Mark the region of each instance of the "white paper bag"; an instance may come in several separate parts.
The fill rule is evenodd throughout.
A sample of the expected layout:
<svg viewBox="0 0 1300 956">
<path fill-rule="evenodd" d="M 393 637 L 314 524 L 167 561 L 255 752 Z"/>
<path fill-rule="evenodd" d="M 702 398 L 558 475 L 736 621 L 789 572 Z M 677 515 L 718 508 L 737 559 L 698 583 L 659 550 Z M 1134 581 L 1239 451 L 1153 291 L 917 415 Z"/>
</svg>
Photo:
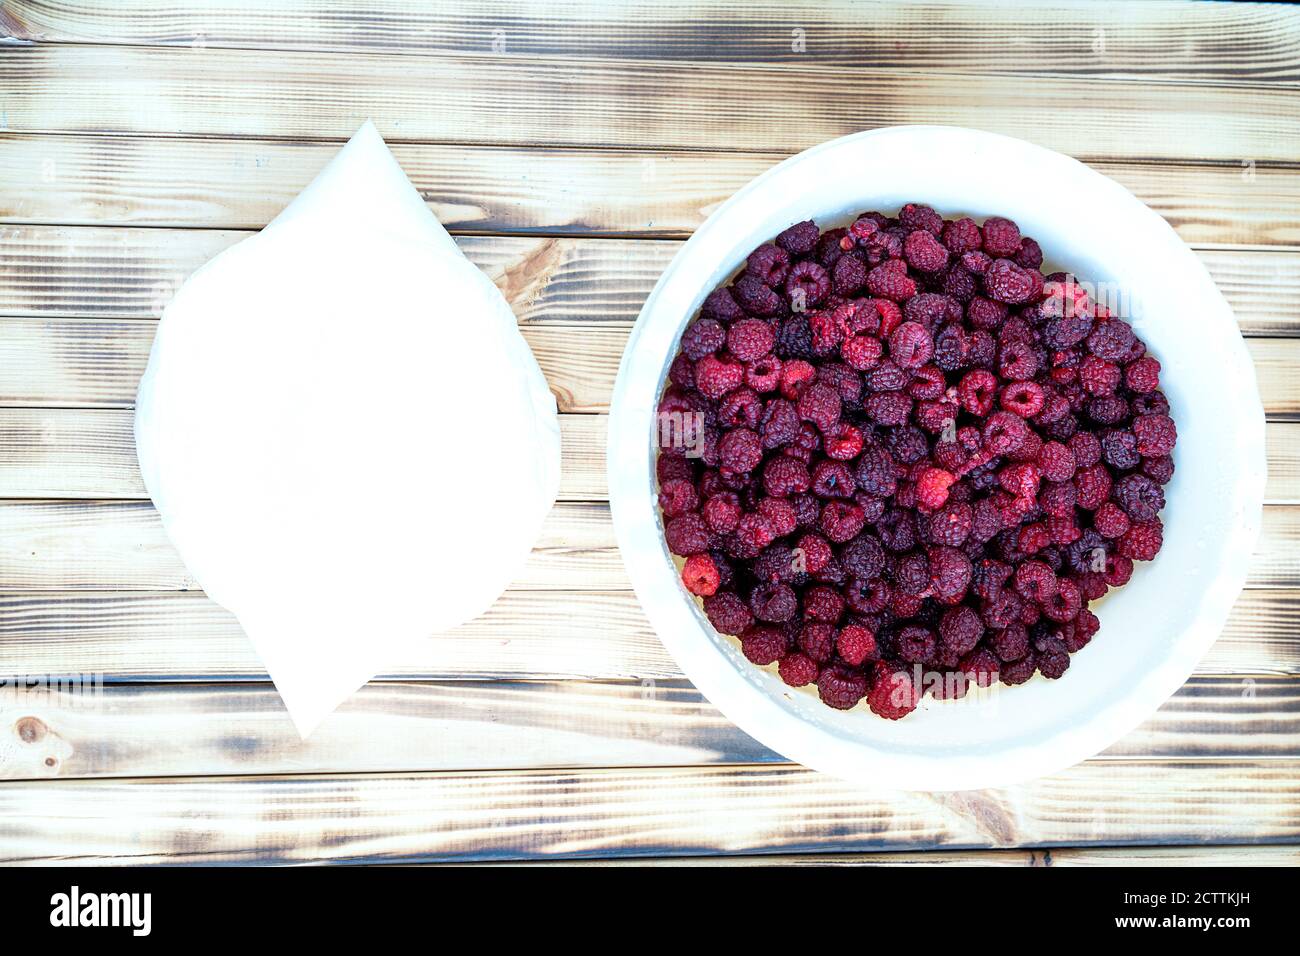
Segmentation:
<svg viewBox="0 0 1300 956">
<path fill-rule="evenodd" d="M 238 616 L 303 736 L 363 682 L 400 664 L 415 643 L 484 613 L 520 569 L 558 492 L 561 448 L 555 402 L 503 296 L 462 254 L 413 189 L 371 123 L 367 123 L 303 192 L 265 230 L 218 255 L 187 279 L 163 314 L 137 400 L 135 436 L 143 479 L 177 550 L 206 593 Z"/>
</svg>

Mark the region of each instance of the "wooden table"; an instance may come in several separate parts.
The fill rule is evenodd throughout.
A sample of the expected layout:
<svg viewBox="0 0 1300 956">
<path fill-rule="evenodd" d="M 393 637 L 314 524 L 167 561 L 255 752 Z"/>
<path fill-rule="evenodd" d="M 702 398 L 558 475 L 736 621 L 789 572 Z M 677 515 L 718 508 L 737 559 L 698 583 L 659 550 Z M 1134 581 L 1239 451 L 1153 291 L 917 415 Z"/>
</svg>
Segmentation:
<svg viewBox="0 0 1300 956">
<path fill-rule="evenodd" d="M 0 675 L 99 672 L 106 683 L 94 708 L 58 695 L 0 709 L 0 857 L 7 861 L 206 862 L 521 860 L 722 855 L 908 863 L 962 860 L 1012 864 L 1300 862 L 1300 278 L 1300 8 L 1200 3 L 993 5 L 703 0 L 636 7 L 551 0 L 236 3 L 218 10 L 199 0 L 121 0 L 95 15 L 88 4 L 3 0 L 0 12 L 0 266 Z M 1096 759 L 1021 787 L 948 795 L 861 790 L 787 763 L 737 730 L 688 685 L 647 624 L 621 566 L 604 498 L 604 414 L 622 347 L 645 294 L 682 241 L 730 192 L 786 155 L 844 133 L 894 123 L 955 123 L 1017 135 L 1078 156 L 1126 185 L 1168 219 L 1201 256 L 1234 308 L 1257 364 L 1269 425 L 1269 502 L 1250 582 L 1217 644 L 1182 690 L 1151 720 Z M 561 405 L 565 463 L 562 494 L 526 572 L 483 619 L 429 641 L 422 657 L 360 692 L 302 744 L 236 621 L 200 593 L 165 538 L 136 470 L 130 408 L 161 304 L 190 270 L 267 222 L 369 116 L 431 206 L 507 295 Z"/>
</svg>

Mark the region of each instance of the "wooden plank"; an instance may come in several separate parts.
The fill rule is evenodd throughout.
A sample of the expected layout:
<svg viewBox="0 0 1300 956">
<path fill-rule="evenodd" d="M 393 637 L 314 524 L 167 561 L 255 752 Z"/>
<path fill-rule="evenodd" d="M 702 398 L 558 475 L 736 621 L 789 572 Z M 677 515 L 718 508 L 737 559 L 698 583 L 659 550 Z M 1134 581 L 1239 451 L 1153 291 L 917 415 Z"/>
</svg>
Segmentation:
<svg viewBox="0 0 1300 956">
<path fill-rule="evenodd" d="M 0 408 L 0 498 L 95 498 L 140 500 L 147 498 L 134 450 L 132 411 L 70 408 Z M 565 415 L 561 415 L 562 470 L 559 496 L 564 502 L 607 499 L 605 456 L 607 418 L 602 415 Z M 1283 444 L 1300 452 L 1300 431 Z M 0 362 L 0 379 L 7 372 Z"/>
<path fill-rule="evenodd" d="M 0 405 L 71 407 L 131 407 L 148 358 L 154 331 L 153 323 L 127 320 L 0 318 Z M 524 324 L 522 332 L 548 381 L 561 413 L 606 413 L 630 329 L 598 321 L 569 326 Z M 1268 417 L 1284 419 L 1300 417 L 1300 378 L 1294 371 L 1300 364 L 1300 338 L 1248 338 L 1259 381 L 1259 391 Z"/>
<path fill-rule="evenodd" d="M 1095 761 L 1012 788 L 945 794 L 868 790 L 799 767 L 752 767 L 272 777 L 23 781 L 0 784 L 0 818 L 6 822 L 1 853 L 6 863 L 286 863 L 330 860 L 398 862 L 684 855 L 983 848 L 1042 845 L 1281 843 L 1300 840 L 1300 761 L 1281 759 L 1259 762 Z"/>
<path fill-rule="evenodd" d="M 151 502 L 6 502 L 0 503 L 0 513 L 9 529 L 0 576 L 18 587 L 52 588 L 181 590 L 193 584 L 178 555 L 171 551 Z M 580 587 L 599 590 L 624 590 L 630 586 L 618 553 L 607 503 L 559 502 L 549 515 L 531 558 L 514 587 L 547 590 Z M 1300 507 L 1283 505 L 1265 506 L 1262 530 L 1247 585 L 1251 587 L 1300 587 Z"/>
<path fill-rule="evenodd" d="M 688 236 L 724 199 L 784 157 L 780 154 L 499 147 L 395 143 L 395 157 L 443 224 L 460 233 L 543 233 L 557 235 Z M 24 188 L 0 196 L 0 222 L 249 229 L 263 227 L 312 179 L 338 148 L 332 144 L 260 140 L 12 134 L 0 139 L 0 180 L 22 183 Z M 1189 244 L 1300 245 L 1300 224 L 1290 212 L 1300 206 L 1300 177 L 1293 168 L 1220 164 L 1133 163 L 1104 161 L 1092 165 L 1121 183 L 1168 220 Z"/>
<path fill-rule="evenodd" d="M 473 863 L 468 866 L 492 866 L 683 867 L 811 866 L 820 867 L 919 867 L 941 866 L 1030 867 L 1294 867 L 1300 864 L 1300 845 L 1254 845 L 1087 847 L 1026 848 L 1003 850 L 935 850 L 920 852 L 897 851 L 880 853 L 779 855 L 772 854 L 711 857 L 671 857 L 547 862 Z M 412 865 L 441 866 L 437 863 Z"/>
<path fill-rule="evenodd" d="M 0 674 L 100 673 L 108 681 L 213 681 L 266 680 L 266 673 L 233 616 L 198 592 L 6 591 L 0 592 Z M 672 680 L 685 676 L 660 644 L 632 592 L 588 590 L 507 591 L 483 617 L 443 634 L 431 636 L 420 653 L 383 678 L 389 680 L 539 679 Z M 1197 668 L 1198 675 L 1289 676 L 1300 674 L 1300 597 L 1293 589 L 1247 589 L 1239 597 L 1220 638 Z"/>
<path fill-rule="evenodd" d="M 42 319 L 0 318 L 0 405 L 74 407 L 131 407 L 148 358 L 154 330 L 152 323 L 96 319 Z M 630 330 L 595 321 L 574 326 L 524 325 L 522 332 L 551 387 L 561 413 L 606 413 Z M 1300 363 L 1300 338 L 1247 339 L 1257 370 L 1260 394 L 1269 418 L 1282 419 L 1300 417 L 1300 379 L 1293 372 Z"/>
<path fill-rule="evenodd" d="M 214 255 L 250 233 L 245 231 L 21 225 L 0 227 L 0 315 L 46 318 L 58 317 L 136 319 L 155 318 L 187 276 Z M 648 293 L 682 243 L 672 240 L 567 238 L 512 236 L 462 236 L 457 241 L 468 257 L 496 282 L 523 324 L 633 323 Z M 1234 311 L 1244 334 L 1300 335 L 1300 251 L 1285 249 L 1214 249 L 1197 251 Z"/>
<path fill-rule="evenodd" d="M 795 7 L 772 0 L 719 0 L 663 2 L 646 7 L 524 0 L 449 0 L 419 8 L 397 0 L 348 7 L 320 0 L 212 5 L 141 0 L 115 4 L 111 12 L 78 4 L 8 0 L 5 21 L 11 36 L 38 41 L 407 53 L 498 53 L 511 55 L 758 62 L 812 62 L 860 68 L 893 66 L 902 58 L 912 67 L 973 73 L 1138 74 L 1147 78 L 1221 82 L 1252 78 L 1294 79 L 1300 70 L 1295 12 L 1274 6 L 1189 3 L 1027 4 L 981 7 L 960 3 L 829 2 Z"/>
<path fill-rule="evenodd" d="M 744 734 L 687 683 L 568 683 L 370 683 L 347 701 L 304 741 L 299 738 L 273 686 L 266 684 L 216 684 L 107 686 L 94 698 L 67 692 L 0 693 L 0 727 L 9 726 L 20 743 L 0 750 L 0 779 L 74 778 L 104 776 L 201 776 L 301 773 L 449 771 L 572 767 L 685 766 L 714 763 L 781 763 L 784 759 Z M 1104 757 L 1132 759 L 1300 759 L 1300 680 L 1254 678 L 1244 687 L 1241 678 L 1193 678 L 1150 719 L 1104 752 Z"/>
<path fill-rule="evenodd" d="M 849 70 L 799 63 L 770 65 L 456 55 L 434 57 L 286 52 L 270 56 L 251 50 L 41 44 L 12 47 L 0 61 L 6 129 L 22 132 L 151 133 L 303 139 L 344 139 L 371 117 L 385 136 L 396 141 L 423 141 L 638 147 L 648 142 L 668 148 L 718 149 L 719 117 L 726 116 L 725 140 L 786 153 L 861 129 L 904 123 L 966 125 L 1026 138 L 1085 158 L 1242 160 L 1291 162 L 1300 159 L 1292 88 L 1280 83 L 1259 80 L 1215 85 L 1043 76 L 1032 81 L 999 73 L 960 75 L 885 67 Z"/>
</svg>

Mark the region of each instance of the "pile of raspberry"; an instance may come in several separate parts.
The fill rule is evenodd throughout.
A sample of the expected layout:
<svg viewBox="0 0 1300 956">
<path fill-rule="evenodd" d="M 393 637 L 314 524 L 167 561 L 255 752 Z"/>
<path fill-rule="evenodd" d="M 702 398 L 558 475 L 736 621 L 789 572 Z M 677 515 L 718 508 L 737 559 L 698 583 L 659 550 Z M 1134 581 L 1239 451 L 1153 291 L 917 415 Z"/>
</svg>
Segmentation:
<svg viewBox="0 0 1300 956">
<path fill-rule="evenodd" d="M 945 220 L 929 206 L 909 203 L 894 217 L 867 211 L 847 227 L 821 231 L 813 221 L 797 223 L 752 253 L 739 277 L 712 292 L 683 336 L 659 408 L 662 421 L 703 423 L 694 441 L 662 441 L 656 469 L 667 546 L 685 560 L 681 576 L 719 633 L 736 636 L 750 662 L 771 666 L 793 687 L 814 684 L 827 705 L 848 710 L 863 701 L 882 718 L 899 719 L 914 710 L 923 695 L 961 696 L 971 684 L 1022 684 L 1036 674 L 1058 679 L 1099 628 L 1088 604 L 1129 581 L 1134 561 L 1154 559 L 1162 544 L 1163 485 L 1171 479 L 1176 431 L 1159 384 L 1160 365 L 1125 321 L 1094 300 L 1066 273 L 1041 274 L 1041 247 L 1006 218 Z"/>
</svg>

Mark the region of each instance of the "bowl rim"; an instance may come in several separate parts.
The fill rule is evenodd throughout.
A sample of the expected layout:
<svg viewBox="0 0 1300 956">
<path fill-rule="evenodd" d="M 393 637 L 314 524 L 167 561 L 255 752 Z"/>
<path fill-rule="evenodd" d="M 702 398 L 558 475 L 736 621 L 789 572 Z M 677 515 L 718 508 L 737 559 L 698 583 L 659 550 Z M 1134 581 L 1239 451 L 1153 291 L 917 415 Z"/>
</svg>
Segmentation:
<svg viewBox="0 0 1300 956">
<path fill-rule="evenodd" d="M 634 590 L 658 636 L 693 684 L 739 728 L 785 757 L 840 778 L 892 789 L 954 790 L 1006 785 L 1063 769 L 1101 751 L 1147 718 L 1185 682 L 1218 635 L 1244 583 L 1260 525 L 1266 472 L 1263 411 L 1254 368 L 1231 311 L 1205 267 L 1164 220 L 1121 185 L 1071 157 L 1017 138 L 962 127 L 910 125 L 878 128 L 833 139 L 792 156 L 756 177 L 718 207 L 677 252 L 645 301 L 625 348 L 611 402 L 606 455 L 611 511 L 618 544 Z M 701 638 L 698 614 L 665 551 L 654 505 L 653 475 L 629 475 L 628 463 L 641 460 L 659 395 L 631 395 L 630 388 L 642 386 L 644 376 L 631 374 L 651 322 L 667 323 L 659 309 L 680 263 L 727 226 L 729 218 L 756 192 L 816 155 L 854 147 L 864 141 L 918 133 L 953 138 L 954 148 L 988 144 L 1028 149 L 1046 164 L 1078 166 L 1102 188 L 1117 190 L 1134 205 L 1134 212 L 1177 244 L 1216 298 L 1215 307 L 1232 325 L 1235 338 L 1224 357 L 1251 387 L 1254 414 L 1240 426 L 1238 448 L 1244 450 L 1230 495 L 1242 505 L 1242 518 L 1221 546 L 1212 585 L 1203 592 L 1196 615 L 1198 626 L 1187 630 L 1119 703 L 1058 734 L 964 759 L 937 761 L 924 755 L 890 752 L 837 736 L 782 707 L 773 695 L 748 678 L 713 642 Z M 730 241 L 729 262 L 750 250 Z M 659 385 L 672 354 L 671 348 L 657 372 Z M 691 317 L 679 315 L 672 318 L 679 326 Z"/>
</svg>

